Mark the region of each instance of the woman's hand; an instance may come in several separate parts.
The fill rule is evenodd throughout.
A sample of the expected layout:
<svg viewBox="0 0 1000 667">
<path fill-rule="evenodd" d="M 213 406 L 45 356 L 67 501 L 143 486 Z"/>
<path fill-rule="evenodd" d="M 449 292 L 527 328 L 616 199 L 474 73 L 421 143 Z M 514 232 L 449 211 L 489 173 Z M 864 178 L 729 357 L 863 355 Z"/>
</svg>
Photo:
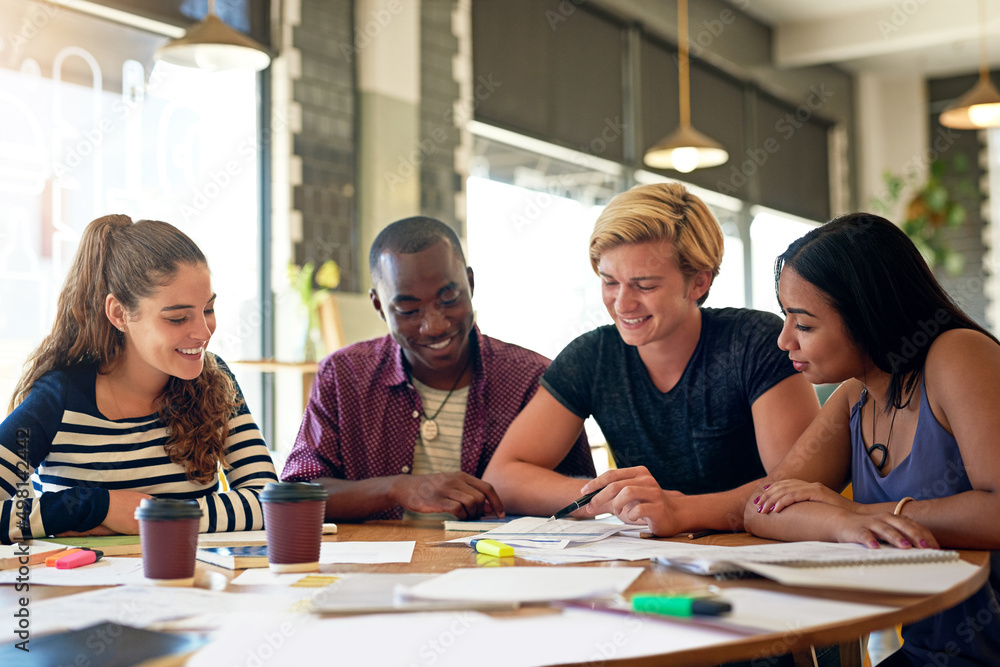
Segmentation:
<svg viewBox="0 0 1000 667">
<path fill-rule="evenodd" d="M 645 523 L 654 534 L 660 536 L 673 536 L 684 528 L 678 516 L 676 500 L 685 496 L 677 491 L 662 489 L 644 466 L 611 470 L 588 482 L 581 490 L 581 495 L 603 488 L 584 509 L 577 511 L 578 516 L 584 513 L 589 516 L 610 512 L 626 523 L 633 524 Z"/>
<path fill-rule="evenodd" d="M 110 499 L 108 513 L 100 526 L 109 529 L 112 533 L 135 535 L 139 534 L 139 524 L 134 515 L 142 499 L 153 498 L 150 495 L 128 490 L 109 490 Z"/>
<path fill-rule="evenodd" d="M 824 503 L 848 511 L 856 512 L 857 504 L 820 483 L 811 483 L 793 479 L 773 482 L 764 486 L 751 502 L 757 507 L 757 513 L 767 514 L 772 512 L 776 513 L 796 503 L 811 501 Z"/>
<path fill-rule="evenodd" d="M 915 521 L 904 516 L 887 513 L 872 515 L 864 515 L 840 509 L 833 518 L 836 541 L 862 544 L 870 548 L 879 548 L 879 541 L 885 542 L 898 548 L 907 549 L 913 547 L 938 549 L 939 545 L 930 530 Z"/>
</svg>

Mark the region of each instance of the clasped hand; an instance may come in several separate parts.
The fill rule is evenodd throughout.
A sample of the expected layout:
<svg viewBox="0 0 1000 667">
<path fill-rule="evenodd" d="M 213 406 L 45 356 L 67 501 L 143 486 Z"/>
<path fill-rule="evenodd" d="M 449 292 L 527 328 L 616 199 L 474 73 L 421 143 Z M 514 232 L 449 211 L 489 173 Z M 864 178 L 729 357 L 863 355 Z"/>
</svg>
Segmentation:
<svg viewBox="0 0 1000 667">
<path fill-rule="evenodd" d="M 666 536 L 678 534 L 684 527 L 678 519 L 677 500 L 685 496 L 681 492 L 662 489 L 644 465 L 628 468 L 610 470 L 590 481 L 581 490 L 581 495 L 602 489 L 578 514 L 584 513 L 589 516 L 610 512 L 627 524 L 645 524 L 655 535 Z"/>
<path fill-rule="evenodd" d="M 101 524 L 87 531 L 69 531 L 59 534 L 65 537 L 102 536 L 121 534 L 130 535 L 135 535 L 139 534 L 138 523 L 134 516 L 136 510 L 143 499 L 152 498 L 150 495 L 130 490 L 109 490 L 109 506 L 107 515 Z"/>
<path fill-rule="evenodd" d="M 756 506 L 756 513 L 764 515 L 776 515 L 791 506 L 800 503 L 820 503 L 829 509 L 830 526 L 837 541 L 862 544 L 871 548 L 879 548 L 879 540 L 900 548 L 909 548 L 916 546 L 923 548 L 939 548 L 938 543 L 929 529 L 908 517 L 887 512 L 871 513 L 865 510 L 867 506 L 850 500 L 820 483 L 811 483 L 793 479 L 773 482 L 757 489 L 751 502 Z"/>
<path fill-rule="evenodd" d="M 504 506 L 497 493 L 490 484 L 464 472 L 459 471 L 419 475 L 399 475 L 393 482 L 391 494 L 397 504 L 413 512 L 426 513 L 447 512 L 461 519 L 470 519 L 482 516 L 494 515 L 500 517 L 504 516 Z"/>
</svg>

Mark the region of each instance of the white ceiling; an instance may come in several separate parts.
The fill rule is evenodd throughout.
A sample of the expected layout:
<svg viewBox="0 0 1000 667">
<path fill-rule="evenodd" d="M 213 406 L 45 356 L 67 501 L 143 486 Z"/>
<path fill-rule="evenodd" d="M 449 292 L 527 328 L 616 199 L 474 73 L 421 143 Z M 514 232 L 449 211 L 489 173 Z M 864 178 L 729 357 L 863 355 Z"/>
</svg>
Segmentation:
<svg viewBox="0 0 1000 667">
<path fill-rule="evenodd" d="M 728 0 L 733 4 L 774 29 L 774 57 L 777 67 L 792 67 L 822 64 L 834 64 L 855 72 L 879 72 L 887 75 L 916 73 L 931 77 L 973 73 L 979 69 L 981 27 L 979 19 L 980 0 Z M 1000 0 L 984 0 L 986 17 L 985 26 L 988 64 L 994 69 L 1000 68 Z"/>
</svg>

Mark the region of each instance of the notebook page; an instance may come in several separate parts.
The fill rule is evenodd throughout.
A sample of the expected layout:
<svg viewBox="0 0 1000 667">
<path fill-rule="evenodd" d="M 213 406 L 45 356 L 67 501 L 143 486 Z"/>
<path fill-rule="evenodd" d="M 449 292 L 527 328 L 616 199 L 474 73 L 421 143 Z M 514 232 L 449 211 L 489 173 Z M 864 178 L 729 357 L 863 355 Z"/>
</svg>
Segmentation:
<svg viewBox="0 0 1000 667">
<path fill-rule="evenodd" d="M 700 574 L 711 574 L 744 571 L 746 563 L 765 563 L 808 568 L 848 565 L 953 561 L 959 559 L 959 554 L 955 551 L 930 549 L 899 549 L 886 545 L 878 549 L 871 549 L 859 544 L 807 541 L 733 547 L 720 546 L 702 550 L 690 558 L 663 557 L 657 558 L 659 562 Z"/>
</svg>

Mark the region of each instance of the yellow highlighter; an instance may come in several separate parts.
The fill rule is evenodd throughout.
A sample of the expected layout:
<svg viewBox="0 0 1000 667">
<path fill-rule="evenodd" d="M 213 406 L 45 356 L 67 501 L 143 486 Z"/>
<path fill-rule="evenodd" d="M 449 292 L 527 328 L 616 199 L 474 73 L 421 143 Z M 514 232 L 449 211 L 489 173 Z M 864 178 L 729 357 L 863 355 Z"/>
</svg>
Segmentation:
<svg viewBox="0 0 1000 667">
<path fill-rule="evenodd" d="M 474 547 L 478 553 L 496 557 L 514 557 L 514 548 L 495 540 L 478 538 L 471 540 L 470 545 Z"/>
</svg>

